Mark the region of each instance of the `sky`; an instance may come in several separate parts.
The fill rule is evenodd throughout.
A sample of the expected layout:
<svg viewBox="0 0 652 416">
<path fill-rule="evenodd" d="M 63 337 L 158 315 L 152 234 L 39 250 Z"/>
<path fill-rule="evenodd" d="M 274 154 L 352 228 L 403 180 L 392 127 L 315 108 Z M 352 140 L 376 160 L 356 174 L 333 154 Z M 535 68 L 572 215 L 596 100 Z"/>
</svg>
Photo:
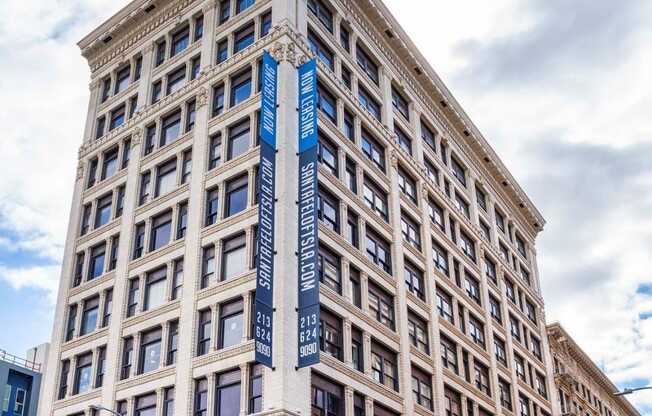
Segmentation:
<svg viewBox="0 0 652 416">
<path fill-rule="evenodd" d="M 581 346 L 620 388 L 652 385 L 652 194 L 652 54 L 648 53 L 652 37 L 652 2 L 641 0 L 495 0 L 488 2 L 473 0 L 442 1 L 386 0 L 388 6 L 548 221 L 536 245 L 548 321 L 560 321 Z M 123 0 L 1 0 L 0 7 L 0 165 L 0 312 L 5 330 L 0 331 L 0 347 L 21 356 L 26 349 L 49 339 L 79 148 L 88 102 L 89 70 L 75 43 L 129 1 Z M 652 390 L 629 396 L 643 414 L 652 416 Z"/>
</svg>

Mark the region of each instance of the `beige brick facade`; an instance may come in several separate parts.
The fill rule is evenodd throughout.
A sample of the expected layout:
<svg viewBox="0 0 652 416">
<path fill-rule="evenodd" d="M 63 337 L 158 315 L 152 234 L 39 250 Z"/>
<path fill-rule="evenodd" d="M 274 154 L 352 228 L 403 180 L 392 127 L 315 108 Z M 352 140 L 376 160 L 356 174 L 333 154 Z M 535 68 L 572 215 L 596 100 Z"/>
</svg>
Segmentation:
<svg viewBox="0 0 652 416">
<path fill-rule="evenodd" d="M 548 335 L 553 363 L 554 379 L 557 390 L 557 397 L 562 414 L 570 416 L 640 416 L 639 412 L 633 407 L 625 397 L 613 395 L 619 390 L 580 347 L 559 323 L 551 323 L 547 328 Z"/>
<path fill-rule="evenodd" d="M 240 406 L 236 413 L 321 414 L 321 398 L 325 396 L 332 415 L 419 414 L 544 416 L 558 413 L 534 243 L 545 222 L 515 180 L 380 0 L 230 0 L 135 0 L 79 43 L 91 69 L 90 101 L 74 193 L 50 356 L 40 411 L 42 416 L 93 413 L 88 406 L 99 405 L 131 415 L 218 415 L 226 379 L 239 380 Z M 297 80 L 297 66 L 314 55 L 312 49 L 319 50 L 321 213 L 323 339 L 322 362 L 311 369 L 296 370 L 296 308 Z M 262 405 L 252 396 L 258 389 L 250 327 L 255 278 L 257 127 L 259 59 L 266 49 L 279 61 L 275 293 L 274 370 L 262 370 Z"/>
</svg>

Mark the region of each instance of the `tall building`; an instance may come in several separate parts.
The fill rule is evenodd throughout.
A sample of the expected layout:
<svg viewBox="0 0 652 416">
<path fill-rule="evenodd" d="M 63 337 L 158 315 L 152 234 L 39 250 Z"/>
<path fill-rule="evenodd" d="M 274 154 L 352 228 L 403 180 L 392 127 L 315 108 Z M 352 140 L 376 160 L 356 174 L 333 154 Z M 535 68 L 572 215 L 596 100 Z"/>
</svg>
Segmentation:
<svg viewBox="0 0 652 416">
<path fill-rule="evenodd" d="M 43 344 L 28 351 L 27 358 L 19 357 L 11 354 L 4 350 L 0 350 L 0 384 L 2 391 L 0 416 L 36 416 L 39 403 L 39 395 L 41 388 L 42 375 L 45 368 L 45 360 L 49 344 Z"/>
<path fill-rule="evenodd" d="M 541 215 L 381 0 L 135 0 L 78 43 L 91 69 L 90 100 L 79 160 L 41 414 L 61 416 L 95 412 L 89 406 L 100 405 L 123 415 L 239 415 L 258 413 L 331 416 L 417 414 L 550 416 L 556 403 L 549 394 L 554 389 L 534 242 L 545 222 Z M 267 234 L 258 235 L 259 200 L 270 196 L 259 191 L 261 88 L 270 86 L 260 61 L 267 50 L 276 61 L 275 188 L 274 217 L 274 248 L 260 253 L 274 260 L 273 327 L 267 346 L 253 342 L 265 333 L 259 318 L 261 279 L 257 279 L 257 243 L 268 244 Z M 298 246 L 299 218 L 312 219 L 298 204 L 299 181 L 317 191 L 319 330 L 299 333 L 298 314 L 313 309 L 300 307 L 298 268 L 301 261 L 301 291 L 315 288 L 304 277 L 305 245 Z M 299 133 L 308 131 L 314 115 L 318 124 L 318 187 L 299 167 Z M 317 56 L 316 115 L 310 109 L 310 83 L 299 85 L 299 70 Z M 254 362 L 256 353 L 270 353 L 273 369 Z M 321 362 L 303 368 L 298 356 Z M 311 203 L 308 193 L 301 193 L 302 202 Z"/>
<path fill-rule="evenodd" d="M 572 338 L 560 324 L 556 322 L 548 325 L 547 330 L 553 363 L 554 377 L 561 414 L 571 416 L 640 416 L 640 414 L 624 396 L 613 396 L 618 389 Z"/>
</svg>

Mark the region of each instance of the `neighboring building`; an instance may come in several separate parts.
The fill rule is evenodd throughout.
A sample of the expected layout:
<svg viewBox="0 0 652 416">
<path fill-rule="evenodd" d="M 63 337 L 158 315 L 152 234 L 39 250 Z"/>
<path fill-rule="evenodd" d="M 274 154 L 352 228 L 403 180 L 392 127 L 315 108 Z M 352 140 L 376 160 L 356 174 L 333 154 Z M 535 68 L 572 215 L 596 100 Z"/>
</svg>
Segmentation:
<svg viewBox="0 0 652 416">
<path fill-rule="evenodd" d="M 553 363 L 555 384 L 562 415 L 575 416 L 641 416 L 624 396 L 613 396 L 619 390 L 573 339 L 560 324 L 555 322 L 547 326 L 547 331 Z"/>
<path fill-rule="evenodd" d="M 39 403 L 39 395 L 41 387 L 41 379 L 45 364 L 49 344 L 43 344 L 28 351 L 27 358 L 20 358 L 0 349 L 0 386 L 2 390 L 2 403 L 0 410 L 0 416 L 36 416 Z"/>
<path fill-rule="evenodd" d="M 534 241 L 545 223 L 542 216 L 403 30 L 380 0 L 209 0 L 135 0 L 78 43 L 91 68 L 90 100 L 76 178 L 41 415 L 78 415 L 99 404 L 123 414 L 232 415 L 254 413 L 340 415 L 446 414 L 453 416 L 504 414 L 551 416 L 553 383 Z M 297 371 L 297 269 L 298 97 L 297 66 L 314 54 L 319 55 L 319 209 L 321 301 L 321 364 Z M 260 60 L 264 49 L 270 51 L 279 63 L 277 142 L 274 371 L 255 364 L 252 331 L 257 224 L 258 123 L 260 104 Z"/>
</svg>

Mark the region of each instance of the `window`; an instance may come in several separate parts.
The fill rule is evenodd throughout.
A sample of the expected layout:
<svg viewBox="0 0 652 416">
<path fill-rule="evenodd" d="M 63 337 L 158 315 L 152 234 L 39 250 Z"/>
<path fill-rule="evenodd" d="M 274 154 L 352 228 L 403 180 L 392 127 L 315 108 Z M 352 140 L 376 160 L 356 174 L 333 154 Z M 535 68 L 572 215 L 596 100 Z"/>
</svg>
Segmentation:
<svg viewBox="0 0 652 416">
<path fill-rule="evenodd" d="M 463 214 L 463 215 L 469 219 L 470 219 L 470 208 L 468 203 L 456 192 L 455 191 L 455 196 L 454 203 L 458 211 Z"/>
<path fill-rule="evenodd" d="M 442 335 L 441 334 L 440 339 L 442 366 L 452 371 L 456 374 L 458 373 L 458 369 L 457 346 L 450 339 Z"/>
<path fill-rule="evenodd" d="M 340 319 L 328 311 L 322 308 L 320 314 L 320 325 L 319 329 L 320 331 L 319 338 L 320 350 L 333 357 L 339 360 L 343 359 L 342 350 L 342 327 Z"/>
<path fill-rule="evenodd" d="M 170 115 L 164 118 L 162 122 L 161 141 L 160 146 L 162 147 L 172 142 L 178 138 L 180 134 L 181 130 L 181 112 L 182 111 L 178 110 Z"/>
<path fill-rule="evenodd" d="M 410 117 L 409 116 L 409 106 L 407 101 L 402 94 L 396 89 L 392 86 L 391 93 L 392 91 L 392 105 L 405 119 L 409 121 Z"/>
<path fill-rule="evenodd" d="M 528 286 L 531 284 L 529 272 L 525 269 L 523 265 L 521 265 L 519 269 L 520 269 L 521 276 L 523 280 Z"/>
<path fill-rule="evenodd" d="M 416 204 L 417 203 L 416 188 L 416 184 L 413 178 L 409 175 L 402 169 L 399 166 L 398 173 L 398 183 L 399 187 L 404 194 L 411 200 Z"/>
<path fill-rule="evenodd" d="M 432 254 L 435 265 L 436 268 L 446 275 L 448 275 L 449 271 L 448 258 L 448 252 L 437 242 L 434 239 L 432 242 Z"/>
<path fill-rule="evenodd" d="M 236 14 L 238 14 L 242 12 L 254 4 L 255 0 L 236 0 Z"/>
<path fill-rule="evenodd" d="M 437 304 L 437 308 L 440 316 L 447 321 L 452 324 L 454 324 L 453 312 L 452 303 L 452 297 L 446 293 L 439 289 L 438 288 L 436 292 Z"/>
<path fill-rule="evenodd" d="M 121 216 L 123 212 L 124 207 L 125 189 L 125 185 L 123 185 L 118 187 L 117 191 L 116 204 L 116 208 L 115 217 L 117 218 Z"/>
<path fill-rule="evenodd" d="M 197 355 L 200 356 L 208 353 L 210 348 L 211 332 L 211 309 L 206 309 L 199 312 L 198 338 L 197 351 Z"/>
<path fill-rule="evenodd" d="M 339 201 L 335 199 L 332 195 L 327 192 L 320 187 L 318 195 L 318 217 L 327 227 L 336 232 L 339 233 L 339 216 Z"/>
<path fill-rule="evenodd" d="M 96 140 L 100 138 L 104 135 L 106 120 L 106 116 L 102 116 L 97 119 L 96 124 L 96 131 L 95 138 Z"/>
<path fill-rule="evenodd" d="M 98 158 L 93 158 L 89 163 L 87 188 L 91 187 L 95 184 L 97 175 L 98 162 Z"/>
<path fill-rule="evenodd" d="M 347 213 L 347 218 L 346 237 L 348 242 L 352 245 L 357 248 L 359 247 L 359 227 L 358 216 L 349 210 Z"/>
<path fill-rule="evenodd" d="M 332 51 L 316 36 L 312 30 L 308 30 L 308 41 L 311 51 L 332 71 L 334 71 L 334 59 Z"/>
<path fill-rule="evenodd" d="M 243 301 L 241 299 L 220 305 L 220 313 L 218 331 L 219 331 L 218 346 L 219 349 L 226 348 L 240 344 L 242 342 L 244 323 Z"/>
<path fill-rule="evenodd" d="M 388 387 L 398 392 L 397 361 L 396 354 L 388 350 L 377 343 L 372 341 L 371 350 L 371 358 L 372 376 L 375 381 Z"/>
<path fill-rule="evenodd" d="M 109 178 L 116 174 L 118 170 L 118 146 L 108 151 L 103 154 L 102 172 L 101 177 L 102 180 Z"/>
<path fill-rule="evenodd" d="M 516 297 L 514 283 L 510 280 L 506 278 L 505 281 L 506 294 L 507 298 L 511 300 L 514 303 L 516 303 Z"/>
<path fill-rule="evenodd" d="M 220 165 L 221 161 L 222 146 L 221 145 L 221 135 L 222 134 L 218 133 L 210 137 L 209 158 L 209 170 L 213 169 Z"/>
<path fill-rule="evenodd" d="M 476 186 L 475 189 L 476 193 L 476 197 L 478 205 L 481 208 L 486 212 L 487 212 L 487 200 L 485 192 L 483 190 Z"/>
<path fill-rule="evenodd" d="M 337 123 L 337 116 L 336 101 L 333 95 L 327 90 L 319 82 L 318 87 L 317 94 L 318 101 L 317 103 L 318 107 L 333 123 Z"/>
<path fill-rule="evenodd" d="M 247 271 L 246 252 L 246 237 L 244 233 L 228 239 L 223 242 L 222 265 L 222 281 L 227 280 L 240 275 Z"/>
<path fill-rule="evenodd" d="M 92 353 L 86 353 L 88 354 L 81 355 L 77 357 L 77 362 L 74 375 L 73 394 L 81 394 L 86 392 L 91 389 L 92 371 Z"/>
<path fill-rule="evenodd" d="M 529 416 L 530 412 L 529 399 L 521 395 L 519 395 L 519 400 L 520 416 Z"/>
<path fill-rule="evenodd" d="M 353 142 L 355 141 L 355 124 L 354 117 L 349 111 L 345 109 L 344 112 L 344 133 L 347 138 Z"/>
<path fill-rule="evenodd" d="M 144 250 L 145 228 L 145 224 L 143 223 L 136 224 L 134 238 L 133 259 L 140 258 L 143 254 Z"/>
<path fill-rule="evenodd" d="M 378 66 L 370 57 L 366 50 L 359 44 L 357 44 L 356 51 L 356 61 L 358 65 L 367 76 L 377 85 L 379 85 L 379 81 Z"/>
<path fill-rule="evenodd" d="M 98 199 L 97 204 L 95 216 L 94 228 L 98 228 L 108 223 L 111 218 L 112 194 L 110 193 Z"/>
<path fill-rule="evenodd" d="M 214 188 L 206 191 L 206 208 L 205 227 L 216 223 L 218 215 L 219 205 L 218 200 L 219 196 L 219 192 L 218 188 Z"/>
<path fill-rule="evenodd" d="M 156 132 L 157 128 L 155 123 L 146 127 L 145 134 L 145 148 L 144 153 L 145 155 L 150 154 L 154 150 L 156 138 Z"/>
<path fill-rule="evenodd" d="M 121 363 L 120 380 L 128 379 L 131 373 L 131 368 L 133 361 L 133 340 L 132 336 L 127 338 L 123 339 L 123 345 Z"/>
<path fill-rule="evenodd" d="M 333 14 L 324 3 L 320 0 L 308 0 L 308 8 L 318 19 L 321 24 L 333 34 Z"/>
<path fill-rule="evenodd" d="M 432 376 L 414 367 L 412 369 L 412 391 L 415 403 L 427 409 L 432 410 Z"/>
<path fill-rule="evenodd" d="M 153 104 L 157 102 L 161 99 L 162 95 L 162 81 L 160 80 L 155 82 L 152 85 L 151 100 L 151 104 Z"/>
<path fill-rule="evenodd" d="M 545 376 L 541 375 L 540 373 L 536 372 L 535 375 L 535 389 L 537 390 L 538 394 L 547 399 L 548 396 L 547 391 Z M 590 399 L 590 391 L 588 395 Z"/>
<path fill-rule="evenodd" d="M 250 142 L 250 124 L 249 119 L 247 119 L 229 128 L 229 137 L 227 153 L 227 159 L 230 160 L 235 158 L 244 153 L 248 150 Z"/>
<path fill-rule="evenodd" d="M 504 233 L 505 231 L 505 217 L 497 210 L 495 210 L 495 221 L 498 228 L 500 230 Z"/>
<path fill-rule="evenodd" d="M 509 251 L 507 247 L 502 243 L 499 244 L 499 249 L 501 254 L 501 258 L 506 262 L 509 263 Z"/>
<path fill-rule="evenodd" d="M 111 90 L 111 78 L 112 77 L 108 76 L 102 81 L 102 88 L 101 101 L 102 103 L 106 101 L 109 98 Z"/>
<path fill-rule="evenodd" d="M 473 341 L 484 349 L 485 347 L 484 325 L 477 319 L 473 316 L 469 316 L 469 333 Z"/>
<path fill-rule="evenodd" d="M 436 143 L 435 136 L 436 138 L 434 131 L 427 125 L 422 121 L 420 125 L 421 129 L 421 137 L 422 139 L 432 150 L 436 152 Z"/>
<path fill-rule="evenodd" d="M 77 313 L 77 304 L 72 304 L 74 305 L 69 305 L 67 315 L 68 319 L 67 321 L 66 330 L 65 341 L 69 341 L 73 339 L 75 334 L 75 329 Z"/>
<path fill-rule="evenodd" d="M 234 37 L 234 53 L 237 53 L 243 50 L 249 46 L 254 43 L 254 26 L 253 22 L 247 25 L 243 28 L 235 32 Z"/>
<path fill-rule="evenodd" d="M 70 369 L 70 360 L 64 360 L 61 365 L 61 369 L 59 381 L 58 392 L 57 398 L 60 400 L 66 397 L 68 389 L 68 376 Z M 5 388 L 5 390 L 7 387 L 12 388 L 8 384 Z M 6 389 L 4 394 L 6 395 Z"/>
<path fill-rule="evenodd" d="M 509 318 L 510 322 L 510 332 L 513 338 L 520 342 L 521 342 L 521 335 L 520 324 L 518 320 L 510 314 Z"/>
<path fill-rule="evenodd" d="M 160 327 L 153 330 L 146 332 L 141 335 L 141 342 L 139 356 L 139 374 L 147 373 L 155 370 L 159 368 L 161 361 L 161 343 L 162 331 Z"/>
<path fill-rule="evenodd" d="M 496 284 L 497 284 L 498 280 L 497 281 L 496 263 L 491 260 L 485 256 L 484 261 L 484 271 L 486 276 L 492 281 Z"/>
<path fill-rule="evenodd" d="M 460 394 L 456 392 L 445 386 L 444 390 L 445 408 L 446 416 L 461 416 L 461 399 Z"/>
<path fill-rule="evenodd" d="M 456 158 L 452 157 L 451 160 L 451 166 L 453 175 L 465 188 L 466 186 L 466 169 Z"/>
<path fill-rule="evenodd" d="M 525 311 L 527 316 L 532 322 L 536 324 L 537 323 L 536 314 L 536 307 L 533 303 L 526 299 L 525 302 L 525 307 L 526 311 Z"/>
<path fill-rule="evenodd" d="M 195 124 L 196 114 L 196 102 L 194 99 L 189 101 L 186 104 L 186 121 L 185 132 L 189 132 L 189 131 L 193 130 Z"/>
<path fill-rule="evenodd" d="M 320 282 L 321 282 L 339 294 L 341 293 L 341 274 L 340 257 L 334 254 L 320 243 L 318 258 L 318 270 Z"/>
<path fill-rule="evenodd" d="M 262 386 L 263 366 L 259 364 L 250 364 L 249 378 L 250 376 L 249 385 L 249 413 L 257 413 L 262 411 Z"/>
<path fill-rule="evenodd" d="M 231 0 L 221 0 L 219 4 L 219 23 L 221 24 L 225 22 L 230 18 L 230 14 Z"/>
<path fill-rule="evenodd" d="M 95 279 L 99 277 L 104 273 L 105 253 L 106 243 L 102 243 L 92 248 L 91 249 L 89 267 L 87 280 L 91 280 Z"/>
<path fill-rule="evenodd" d="M 176 55 L 186 49 L 189 43 L 189 27 L 187 26 L 174 34 L 173 33 L 172 40 L 171 57 Z"/>
<path fill-rule="evenodd" d="M 167 272 L 167 268 L 164 266 L 156 270 L 147 274 L 145 285 L 145 297 L 143 310 L 148 310 L 156 308 L 166 302 Z"/>
<path fill-rule="evenodd" d="M 176 176 L 177 178 L 176 170 L 177 162 L 176 157 L 157 167 L 156 181 L 155 188 L 155 197 L 163 195 L 172 191 L 176 186 Z"/>
<path fill-rule="evenodd" d="M 527 258 L 527 252 L 525 243 L 521 237 L 517 234 L 516 235 L 516 244 L 518 252 L 525 258 Z"/>
<path fill-rule="evenodd" d="M 408 326 L 409 338 L 412 345 L 427 355 L 429 354 L 428 329 L 426 321 L 420 318 L 415 314 L 410 311 L 408 313 Z"/>
<path fill-rule="evenodd" d="M 217 381 L 215 401 L 216 416 L 238 416 L 240 413 L 240 409 L 241 379 L 240 381 L 241 372 L 239 368 L 234 369 L 217 375 Z"/>
<path fill-rule="evenodd" d="M 499 394 L 501 406 L 512 412 L 512 406 L 511 385 L 501 378 L 499 378 L 498 383 L 499 390 Z"/>
<path fill-rule="evenodd" d="M 481 305 L 480 290 L 479 282 L 467 272 L 465 275 L 464 285 L 467 295 L 479 305 Z"/>
<path fill-rule="evenodd" d="M 517 376 L 524 382 L 526 382 L 525 369 L 524 359 L 519 355 L 515 353 L 514 356 L 514 360 L 516 372 Z"/>
<path fill-rule="evenodd" d="M 380 112 L 380 105 L 371 95 L 364 87 L 360 86 L 358 88 L 358 100 L 361 106 L 365 108 L 369 112 L 370 112 L 373 117 L 380 121 L 381 117 Z"/>
<path fill-rule="evenodd" d="M 372 137 L 364 128 L 362 131 L 362 149 L 366 156 L 384 172 L 385 170 L 385 148 L 380 145 L 377 140 Z"/>
<path fill-rule="evenodd" d="M 125 104 L 121 104 L 121 105 L 111 111 L 110 116 L 109 132 L 113 130 L 124 124 L 125 120 L 126 112 Z"/>
<path fill-rule="evenodd" d="M 154 251 L 168 244 L 171 236 L 172 211 L 168 211 L 153 218 L 152 223 L 152 228 L 150 238 L 150 251 Z"/>
<path fill-rule="evenodd" d="M 99 311 L 99 296 L 95 296 L 95 297 L 88 299 L 83 302 L 83 306 L 82 319 L 80 331 L 81 336 L 88 334 L 92 332 L 97 328 Z"/>
<path fill-rule="evenodd" d="M 348 52 L 350 52 L 350 31 L 342 24 L 340 24 L 340 43 L 343 48 Z"/>
<path fill-rule="evenodd" d="M 251 70 L 247 68 L 247 70 L 236 75 L 231 77 L 230 106 L 233 107 L 241 103 L 247 99 L 251 96 L 252 89 L 252 85 Z"/>
<path fill-rule="evenodd" d="M 494 337 L 494 350 L 495 356 L 497 361 L 507 367 L 507 362 L 505 345 L 504 341 L 499 338 L 495 336 Z"/>
<path fill-rule="evenodd" d="M 199 75 L 201 70 L 201 56 L 197 56 L 191 60 L 191 68 L 190 79 L 192 80 L 196 79 Z"/>
<path fill-rule="evenodd" d="M 418 224 L 411 218 L 406 214 L 402 212 L 401 219 L 401 227 L 403 238 L 409 243 L 419 250 L 421 249 L 421 245 L 420 228 Z"/>
<path fill-rule="evenodd" d="M 490 313 L 493 319 L 497 321 L 498 323 L 502 325 L 502 312 L 501 308 L 500 301 L 495 298 L 494 296 L 490 295 L 489 294 Z"/>
<path fill-rule="evenodd" d="M 185 83 L 186 69 L 185 65 L 167 75 L 167 84 L 166 95 L 172 94 L 180 89 Z"/>
<path fill-rule="evenodd" d="M 399 146 L 409 154 L 412 155 L 412 142 L 409 136 L 400 128 L 395 123 L 394 129 L 398 142 Z"/>
<path fill-rule="evenodd" d="M 338 177 L 338 154 L 337 147 L 330 141 L 320 134 L 318 144 L 318 158 L 319 162 L 331 172 L 334 176 Z"/>
<path fill-rule="evenodd" d="M 392 274 L 391 265 L 391 254 L 389 244 L 370 228 L 367 228 L 366 243 L 366 253 L 368 258 L 387 273 L 391 275 Z"/>
<path fill-rule="evenodd" d="M 226 190 L 225 219 L 245 210 L 247 207 L 248 185 L 248 176 L 245 175 L 238 178 L 231 180 L 226 183 Z"/>
<path fill-rule="evenodd" d="M 127 318 L 135 315 L 138 306 L 139 300 L 139 278 L 132 278 L 129 282 L 128 300 L 127 307 Z"/>
<path fill-rule="evenodd" d="M 169 327 L 167 346 L 167 352 L 166 365 L 170 365 L 175 364 L 177 360 L 178 343 L 179 327 L 178 329 L 179 324 L 177 320 L 169 322 Z"/>
<path fill-rule="evenodd" d="M 206 288 L 210 282 L 214 278 L 215 270 L 215 251 L 214 246 L 209 246 L 203 248 L 202 263 L 202 275 L 201 288 Z"/>
<path fill-rule="evenodd" d="M 430 217 L 434 224 L 438 227 L 443 231 L 445 231 L 444 215 L 444 211 L 442 207 L 436 202 L 429 198 L 428 208 Z"/>
<path fill-rule="evenodd" d="M 175 387 L 168 387 L 164 389 L 163 398 L 163 416 L 174 416 L 174 407 L 175 391 Z"/>
<path fill-rule="evenodd" d="M 491 396 L 491 392 L 489 378 L 489 371 L 487 367 L 482 364 L 477 360 L 474 360 L 475 382 L 475 386 L 480 390 L 486 394 L 486 395 Z"/>
<path fill-rule="evenodd" d="M 369 291 L 368 295 L 369 303 L 369 309 L 370 315 L 376 319 L 379 322 L 393 330 L 394 328 L 394 302 L 392 296 L 388 294 L 382 289 L 371 282 L 369 282 Z"/>
<path fill-rule="evenodd" d="M 361 307 L 361 300 L 362 298 L 361 293 L 360 272 L 356 269 L 350 265 L 349 271 L 350 291 L 351 289 L 350 298 L 353 304 L 358 307 Z"/>
<path fill-rule="evenodd" d="M 157 397 L 157 393 L 151 393 L 146 395 L 137 397 L 135 401 L 135 416 L 156 416 L 157 412 L 156 411 Z"/>
<path fill-rule="evenodd" d="M 143 205 L 145 203 L 149 200 L 150 192 L 150 187 L 151 175 L 149 171 L 142 174 L 141 175 L 139 195 L 139 205 Z"/>
<path fill-rule="evenodd" d="M 85 258 L 85 252 L 77 253 L 76 257 L 74 273 L 74 277 L 72 286 L 75 287 L 80 285 L 82 281 L 83 277 L 84 266 Z"/>
<path fill-rule="evenodd" d="M 406 260 L 404 263 L 405 283 L 408 290 L 410 292 L 416 296 L 420 299 L 425 301 L 424 281 L 423 276 L 423 272 L 420 270 L 410 262 Z"/>
<path fill-rule="evenodd" d="M 352 75 L 349 69 L 343 64 L 341 66 L 341 78 L 346 87 L 350 90 L 352 90 Z"/>
<path fill-rule="evenodd" d="M 194 20 L 194 39 L 192 40 L 196 41 L 200 40 L 203 36 L 204 24 L 204 20 L 203 15 L 198 15 Z"/>
<path fill-rule="evenodd" d="M 194 407 L 194 416 L 207 416 L 208 394 L 208 382 L 206 378 L 195 380 Z"/>
<path fill-rule="evenodd" d="M 475 262 L 476 260 L 475 243 L 464 231 L 460 231 L 460 246 L 465 255 Z"/>
<path fill-rule="evenodd" d="M 386 221 L 388 221 L 388 209 L 387 194 L 383 191 L 376 185 L 370 181 L 365 179 L 364 183 L 363 192 L 365 203 L 368 207 L 375 211 L 378 214 Z"/>
<path fill-rule="evenodd" d="M 530 337 L 531 345 L 532 352 L 539 361 L 542 361 L 542 357 L 541 344 L 540 340 L 531 335 Z"/>
<path fill-rule="evenodd" d="M 185 237 L 187 228 L 188 210 L 188 205 L 187 201 L 185 201 L 179 205 L 177 221 L 177 225 L 176 238 L 180 239 Z"/>
<path fill-rule="evenodd" d="M 105 291 L 105 294 L 103 312 L 102 318 L 101 327 L 109 326 L 112 312 L 113 294 L 113 289 L 109 289 Z"/>
<path fill-rule="evenodd" d="M 352 363 L 353 367 L 356 371 L 364 372 L 364 357 L 363 336 L 361 331 L 356 328 L 352 328 L 351 333 Z"/>
<path fill-rule="evenodd" d="M 261 21 L 261 35 L 259 36 L 263 37 L 267 35 L 270 31 L 272 26 L 272 19 L 271 12 L 267 12 L 262 16 Z"/>
</svg>

